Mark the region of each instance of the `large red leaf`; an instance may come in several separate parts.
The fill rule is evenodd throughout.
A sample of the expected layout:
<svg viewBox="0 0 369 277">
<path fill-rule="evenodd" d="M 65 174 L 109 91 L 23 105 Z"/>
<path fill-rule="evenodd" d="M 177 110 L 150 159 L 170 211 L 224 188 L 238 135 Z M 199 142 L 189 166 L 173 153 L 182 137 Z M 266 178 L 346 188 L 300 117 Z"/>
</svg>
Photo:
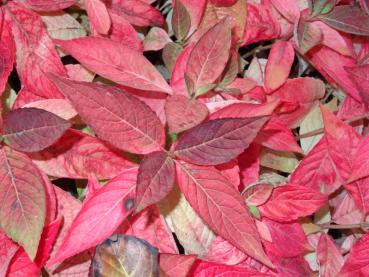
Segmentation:
<svg viewBox="0 0 369 277">
<path fill-rule="evenodd" d="M 20 2 L 26 6 L 28 8 L 38 11 L 44 11 L 48 12 L 56 10 L 61 10 L 69 7 L 76 3 L 76 1 L 74 0 L 18 0 L 18 2 Z"/>
<path fill-rule="evenodd" d="M 265 264 L 271 267 L 273 267 L 263 250 L 254 221 L 248 212 L 245 202 L 233 186 L 219 171 L 212 167 L 202 167 L 189 164 L 182 162 L 176 162 L 176 168 L 178 180 L 181 190 L 193 208 L 207 224 L 210 228 L 247 254 Z"/>
<path fill-rule="evenodd" d="M 355 243 L 350 252 L 338 276 L 346 277 L 357 276 L 367 276 L 369 273 L 369 233 L 367 233 Z"/>
<path fill-rule="evenodd" d="M 330 236 L 322 232 L 317 246 L 317 258 L 319 262 L 320 269 L 320 273 L 322 277 L 332 277 L 337 275 L 341 268 L 344 262 L 343 256 L 340 251 L 337 247 L 334 242 L 330 237 Z"/>
<path fill-rule="evenodd" d="M 254 139 L 261 128 L 268 118 L 266 117 L 257 117 L 255 118 L 226 118 L 210 120 L 195 127 L 185 133 L 179 140 L 175 148 L 175 155 L 182 159 L 196 164 L 205 165 L 215 165 L 227 162 L 236 157 L 244 151 Z"/>
<path fill-rule="evenodd" d="M 278 221 L 289 221 L 297 219 L 297 218 L 307 216 L 312 214 L 321 208 L 327 201 L 327 196 L 321 194 L 315 190 L 308 188 L 304 186 L 293 185 L 287 184 L 278 187 L 274 189 L 270 199 L 266 203 L 259 207 L 262 215 L 271 219 Z"/>
<path fill-rule="evenodd" d="M 287 80 L 290 73 L 291 67 L 294 60 L 294 50 L 292 44 L 286 41 L 278 41 L 274 43 L 269 55 L 267 63 L 265 69 L 265 78 L 264 82 L 266 87 L 271 90 L 277 89 L 279 87 Z"/>
<path fill-rule="evenodd" d="M 164 143 L 164 128 L 154 112 L 144 103 L 135 97 L 120 90 L 119 89 L 94 83 L 79 82 L 52 76 L 53 80 L 63 94 L 69 99 L 84 121 L 91 126 L 98 137 L 108 142 L 114 146 L 120 149 L 135 153 L 146 154 L 156 150 L 161 150 Z"/>
<path fill-rule="evenodd" d="M 41 109 L 33 108 L 23 108 L 12 111 L 8 113 L 4 121 L 3 134 L 4 141 L 13 148 L 26 152 L 34 152 L 39 151 L 49 146 L 62 136 L 65 131 L 72 125 L 69 122 L 61 118 L 50 112 Z"/>
<path fill-rule="evenodd" d="M 170 254 L 162 253 L 164 254 L 160 254 L 159 259 L 160 269 L 168 276 L 186 277 L 188 274 L 192 266 L 196 259 L 196 255 L 182 255 Z"/>
<path fill-rule="evenodd" d="M 1 232 L 0 233 L 0 275 L 5 277 L 8 270 L 9 265 L 14 256 L 20 247 L 8 237 L 7 237 L 5 233 Z"/>
<path fill-rule="evenodd" d="M 209 276 L 220 277 L 257 277 L 268 276 L 268 274 L 262 273 L 255 270 L 249 269 L 243 267 L 231 266 L 220 264 L 199 260 L 197 260 L 192 269 L 189 276 L 198 277 L 205 277 Z"/>
<path fill-rule="evenodd" d="M 231 42 L 231 34 L 230 25 L 227 19 L 224 19 L 217 24 L 204 34 L 197 43 L 196 43 L 189 56 L 186 69 L 186 74 L 193 83 L 195 92 L 197 92 L 202 86 L 214 83 L 222 72 L 228 60 Z"/>
<path fill-rule="evenodd" d="M 189 99 L 182 95 L 174 95 L 167 98 L 165 105 L 165 111 L 169 132 L 174 133 L 178 133 L 189 129 L 195 126 L 204 121 L 208 114 L 208 110 L 206 105 L 195 99 Z"/>
<path fill-rule="evenodd" d="M 167 153 L 162 151 L 163 152 L 154 152 L 147 155 L 143 159 L 140 164 L 137 178 L 136 199 L 135 207 L 137 211 L 141 211 L 148 206 L 156 203 L 163 199 L 171 190 L 173 186 L 174 182 L 175 175 L 174 168 L 174 163 L 171 157 Z"/>
<path fill-rule="evenodd" d="M 8 24 L 4 19 L 3 9 L 0 12 L 0 19 L 2 23 L 2 26 L 0 30 L 0 55 L 2 63 L 0 70 L 0 94 L 4 91 L 9 76 L 13 68 L 15 51 L 14 47 L 14 43 L 10 28 Z"/>
<path fill-rule="evenodd" d="M 365 104 L 368 105 L 369 103 L 369 65 L 367 64 L 366 64 L 354 67 L 349 67 L 345 68 L 356 84 L 359 89 L 360 94 Z"/>
<path fill-rule="evenodd" d="M 111 20 L 107 9 L 104 3 L 100 0 L 84 0 L 84 4 L 88 15 L 90 19 L 90 23 L 93 28 L 97 33 L 102 34 L 106 34 L 108 33 L 111 26 Z"/>
<path fill-rule="evenodd" d="M 97 37 L 84 37 L 71 40 L 57 40 L 57 44 L 63 49 L 79 61 L 82 65 L 104 77 L 112 80 L 122 85 L 141 90 L 161 92 L 171 94 L 172 90 L 165 80 L 150 62 L 140 53 L 120 43 L 105 38 Z"/>
<path fill-rule="evenodd" d="M 135 185 L 137 173 L 137 168 L 133 168 L 127 170 L 111 180 L 105 185 L 98 190 L 84 202 L 82 208 L 74 219 L 62 243 L 57 252 L 48 263 L 49 266 L 73 256 L 97 245 L 109 237 L 129 214 L 132 210 L 134 203 L 135 191 L 136 187 Z"/>
<path fill-rule="evenodd" d="M 85 179 L 90 176 L 94 176 L 99 179 L 109 179 L 114 177 L 124 170 L 135 166 L 135 164 L 116 151 L 108 147 L 96 138 L 76 130 L 70 129 L 55 143 L 51 147 L 39 152 L 29 154 L 33 161 L 42 171 L 51 176 L 65 178 L 80 178 Z"/>
<path fill-rule="evenodd" d="M 47 77 L 44 73 L 49 72 L 62 76 L 66 76 L 66 71 L 52 42 L 48 35 L 44 25 L 39 15 L 32 12 L 13 2 L 9 2 L 7 6 L 5 19 L 11 27 L 16 47 L 16 66 L 21 82 L 25 86 L 35 94 L 45 98 L 63 98 L 54 85 Z"/>
<path fill-rule="evenodd" d="M 44 224 L 46 211 L 46 200 L 44 184 L 42 177 L 37 168 L 27 156 L 5 146 L 0 149 L 1 164 L 0 169 L 0 178 L 1 182 L 0 193 L 0 201 L 1 205 L 0 212 L 0 223 L 1 227 L 7 234 L 11 238 L 22 246 L 32 260 L 35 258 Z"/>
</svg>

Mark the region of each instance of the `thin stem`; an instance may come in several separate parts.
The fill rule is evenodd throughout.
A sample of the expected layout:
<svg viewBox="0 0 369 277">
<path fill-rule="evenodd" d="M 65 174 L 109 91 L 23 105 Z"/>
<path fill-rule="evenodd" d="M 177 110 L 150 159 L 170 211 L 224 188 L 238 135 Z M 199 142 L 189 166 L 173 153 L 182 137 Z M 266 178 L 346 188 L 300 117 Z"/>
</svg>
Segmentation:
<svg viewBox="0 0 369 277">
<path fill-rule="evenodd" d="M 244 55 L 243 56 L 244 59 L 246 59 L 251 56 L 253 56 L 262 51 L 265 50 L 271 49 L 274 44 L 270 44 L 268 45 L 261 45 L 248 52 Z"/>
<path fill-rule="evenodd" d="M 326 224 L 317 225 L 324 229 L 355 229 L 359 228 L 364 230 L 365 232 L 369 226 L 369 224 L 365 222 L 364 222 L 360 224 L 352 224 L 342 225 L 328 224 L 330 223 Z"/>
</svg>

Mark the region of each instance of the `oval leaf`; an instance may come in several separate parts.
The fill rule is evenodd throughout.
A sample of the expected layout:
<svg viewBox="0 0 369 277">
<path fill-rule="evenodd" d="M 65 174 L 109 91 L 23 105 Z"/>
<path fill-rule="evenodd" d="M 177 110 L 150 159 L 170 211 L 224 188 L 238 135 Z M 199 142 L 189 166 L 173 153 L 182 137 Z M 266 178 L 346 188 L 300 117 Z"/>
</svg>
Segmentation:
<svg viewBox="0 0 369 277">
<path fill-rule="evenodd" d="M 236 157 L 244 151 L 254 139 L 261 128 L 268 118 L 266 117 L 258 117 L 254 118 L 226 118 L 211 120 L 201 124 L 186 132 L 179 140 L 175 148 L 175 155 L 183 160 L 200 165 L 215 165 L 225 163 Z"/>
<path fill-rule="evenodd" d="M 5 142 L 13 148 L 26 152 L 34 152 L 42 150 L 54 143 L 71 125 L 69 122 L 48 111 L 35 108 L 23 108 L 12 111 L 10 111 L 4 121 L 3 137 Z"/>
<path fill-rule="evenodd" d="M 173 9 L 172 21 L 172 25 L 173 31 L 175 35 L 178 40 L 182 40 L 186 38 L 189 32 L 191 25 L 191 20 L 190 15 L 185 7 L 180 0 L 175 0 L 175 5 Z"/>
<path fill-rule="evenodd" d="M 85 122 L 91 127 L 98 137 L 110 143 L 117 148 L 127 151 L 140 154 L 145 154 L 161 149 L 164 143 L 164 128 L 155 113 L 144 103 L 135 97 L 116 88 L 93 83 L 79 82 L 54 76 L 50 76 L 60 90 L 70 101 Z"/>
</svg>

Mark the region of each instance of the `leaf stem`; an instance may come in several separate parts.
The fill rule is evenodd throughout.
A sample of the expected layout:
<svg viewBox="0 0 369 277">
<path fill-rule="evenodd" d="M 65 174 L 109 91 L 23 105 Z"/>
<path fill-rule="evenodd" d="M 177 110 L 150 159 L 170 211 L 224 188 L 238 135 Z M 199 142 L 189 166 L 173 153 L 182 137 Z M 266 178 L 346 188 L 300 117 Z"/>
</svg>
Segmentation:
<svg viewBox="0 0 369 277">
<path fill-rule="evenodd" d="M 251 56 L 253 56 L 260 52 L 264 50 L 268 50 L 271 49 L 274 44 L 271 44 L 267 45 L 261 45 L 248 52 L 244 55 L 243 56 L 244 59 L 246 59 Z"/>
<path fill-rule="evenodd" d="M 330 223 L 318 225 L 319 226 L 324 229 L 355 229 L 359 228 L 364 230 L 365 232 L 369 227 L 369 223 L 365 222 L 357 224 L 355 224 L 340 225 L 332 224 L 328 224 Z"/>
</svg>

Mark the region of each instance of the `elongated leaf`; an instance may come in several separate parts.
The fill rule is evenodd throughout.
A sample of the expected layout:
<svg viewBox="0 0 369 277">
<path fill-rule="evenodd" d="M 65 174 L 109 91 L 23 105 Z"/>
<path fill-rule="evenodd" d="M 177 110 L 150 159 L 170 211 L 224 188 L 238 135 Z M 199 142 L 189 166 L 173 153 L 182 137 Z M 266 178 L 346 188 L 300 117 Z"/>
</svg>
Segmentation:
<svg viewBox="0 0 369 277">
<path fill-rule="evenodd" d="M 223 175 L 213 167 L 202 167 L 189 164 L 182 162 L 176 162 L 176 167 L 178 182 L 184 195 L 196 212 L 206 223 L 213 231 L 223 237 L 248 255 L 273 268 L 273 266 L 264 252 L 255 224 L 248 211 L 244 201 L 235 189 Z"/>
<path fill-rule="evenodd" d="M 226 18 L 217 24 L 201 37 L 192 50 L 187 63 L 186 74 L 190 80 L 194 83 L 194 91 L 197 92 L 202 86 L 214 83 L 222 72 L 228 60 L 231 42 L 231 32 L 229 23 Z"/>
<path fill-rule="evenodd" d="M 97 33 L 102 34 L 106 34 L 108 33 L 111 26 L 111 20 L 107 9 L 104 3 L 99 0 L 84 0 L 84 4 L 86 8 L 87 13 L 90 19 L 90 22 L 93 28 Z"/>
<path fill-rule="evenodd" d="M 201 165 L 215 165 L 227 162 L 236 157 L 246 149 L 256 136 L 258 132 L 268 118 L 266 117 L 258 117 L 254 118 L 226 118 L 211 120 L 201 124 L 186 132 L 179 140 L 174 152 L 177 157 L 190 162 Z"/>
<path fill-rule="evenodd" d="M 172 25 L 173 31 L 177 39 L 181 40 L 185 39 L 189 32 L 191 25 L 191 20 L 190 15 L 185 7 L 180 0 L 176 0 L 175 3 L 173 10 L 172 21 Z"/>
<path fill-rule="evenodd" d="M 116 229 L 129 214 L 132 210 L 134 204 L 136 184 L 137 168 L 127 170 L 111 180 L 105 185 L 98 190 L 83 203 L 83 206 L 73 221 L 62 243 L 57 252 L 48 263 L 49 266 L 73 256 L 74 255 L 95 246 L 100 243 L 112 234 Z"/>
<path fill-rule="evenodd" d="M 122 171 L 136 166 L 135 164 L 116 151 L 108 147 L 98 139 L 76 130 L 70 129 L 55 143 L 51 147 L 39 152 L 29 154 L 33 161 L 40 169 L 48 175 L 61 178 L 79 178 L 86 179 L 91 176 L 95 176 L 99 179 L 109 179 L 115 177 Z"/>
<path fill-rule="evenodd" d="M 274 189 L 270 199 L 263 205 L 259 207 L 262 214 L 264 216 L 277 221 L 289 221 L 312 214 L 324 205 L 327 201 L 327 196 L 321 194 L 314 190 L 307 188 L 303 186 L 291 185 L 283 185 Z"/>
<path fill-rule="evenodd" d="M 114 235 L 103 243 L 97 247 L 92 268 L 93 272 L 92 276 L 96 277 L 103 276 L 135 276 L 139 277 L 154 276 L 158 276 L 158 250 L 145 241 L 132 236 L 120 235 Z"/>
<path fill-rule="evenodd" d="M 174 175 L 174 163 L 171 157 L 169 157 L 167 153 L 163 152 L 153 152 L 148 155 L 141 161 L 137 178 L 136 205 L 136 210 L 140 211 L 150 205 L 158 202 L 164 198 L 171 190 L 173 186 L 175 176 Z"/>
<path fill-rule="evenodd" d="M 164 129 L 160 121 L 152 110 L 145 104 L 133 96 L 115 88 L 98 84 L 73 81 L 55 76 L 51 77 L 62 93 L 69 99 L 84 121 L 91 126 L 98 137 L 110 143 L 117 148 L 135 153 L 144 154 L 161 149 L 164 143 Z"/>
<path fill-rule="evenodd" d="M 8 80 L 8 78 L 13 68 L 14 62 L 15 51 L 14 46 L 14 41 L 12 37 L 11 29 L 8 23 L 4 19 L 4 15 L 2 9 L 0 12 L 0 19 L 2 23 L 1 31 L 0 36 L 0 55 L 2 63 L 0 70 L 0 92 L 1 94 L 4 90 Z"/>
<path fill-rule="evenodd" d="M 22 3 L 27 7 L 34 10 L 39 11 L 45 11 L 49 12 L 55 10 L 61 10 L 69 7 L 76 3 L 76 1 L 74 0 L 18 0 L 20 1 L 17 1 Z"/>
<path fill-rule="evenodd" d="M 60 47 L 79 61 L 82 65 L 104 77 L 112 80 L 122 85 L 142 90 L 161 92 L 171 94 L 172 90 L 161 75 L 149 61 L 140 53 L 126 46 L 114 41 L 105 38 L 91 37 L 85 37 L 67 41 L 59 40 L 56 42 Z"/>
<path fill-rule="evenodd" d="M 206 106 L 202 103 L 194 99 L 189 99 L 182 95 L 174 95 L 167 98 L 165 106 L 165 110 L 169 132 L 178 133 L 189 129 L 197 125 L 202 122 L 206 118 L 208 114 L 208 110 Z"/>
<path fill-rule="evenodd" d="M 324 277 L 337 276 L 344 262 L 343 256 L 340 251 L 337 247 L 334 242 L 330 237 L 330 236 L 322 232 L 318 242 L 317 249 L 317 256 L 319 263 L 321 276 Z"/>
<path fill-rule="evenodd" d="M 369 36 L 369 16 L 363 12 L 360 8 L 348 5 L 343 5 L 341 6 L 336 6 L 331 12 L 324 16 L 320 16 L 319 19 L 331 27 L 344 32 L 358 35 Z"/>
<path fill-rule="evenodd" d="M 0 178 L 1 182 L 0 191 L 0 226 L 7 234 L 11 238 L 22 246 L 32 260 L 35 258 L 45 219 L 46 198 L 44 184 L 43 180 L 37 168 L 27 156 L 10 148 L 5 146 L 0 149 L 0 159 L 1 163 L 0 170 Z"/>
<path fill-rule="evenodd" d="M 196 259 L 196 255 L 182 255 L 168 254 L 164 253 L 159 255 L 160 261 L 160 267 L 163 272 L 168 276 L 186 277 L 188 274 L 192 266 Z"/>
<path fill-rule="evenodd" d="M 4 121 L 3 137 L 6 143 L 15 149 L 26 152 L 34 152 L 42 150 L 56 141 L 71 125 L 69 122 L 57 116 L 50 112 L 41 109 L 33 108 L 22 108 L 10 112 Z"/>
</svg>

